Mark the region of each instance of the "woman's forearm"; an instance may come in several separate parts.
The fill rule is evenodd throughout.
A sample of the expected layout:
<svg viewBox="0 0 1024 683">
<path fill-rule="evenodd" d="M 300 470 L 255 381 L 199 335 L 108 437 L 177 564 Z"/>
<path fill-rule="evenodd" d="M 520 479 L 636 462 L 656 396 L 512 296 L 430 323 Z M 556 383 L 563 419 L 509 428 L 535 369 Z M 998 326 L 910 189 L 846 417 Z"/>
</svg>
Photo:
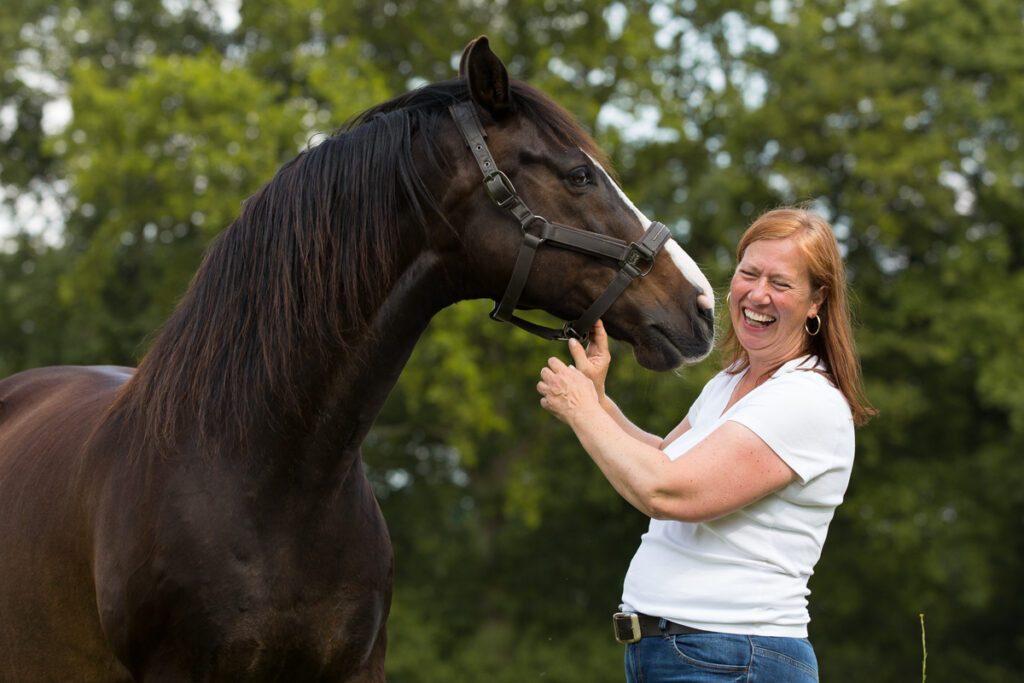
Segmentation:
<svg viewBox="0 0 1024 683">
<path fill-rule="evenodd" d="M 655 448 L 660 448 L 662 441 L 662 437 L 650 433 L 637 426 L 631 422 L 607 394 L 603 394 L 600 401 L 601 407 L 626 434 L 642 442 Z"/>
<path fill-rule="evenodd" d="M 661 516 L 653 506 L 659 489 L 658 482 L 664 479 L 663 474 L 670 465 L 670 461 L 658 447 L 662 439 L 644 432 L 628 421 L 616 407 L 615 411 L 632 431 L 623 426 L 609 410 L 608 406 L 602 405 L 600 409 L 577 414 L 569 423 L 581 444 L 617 492 L 634 507 L 648 516 Z M 633 431 L 642 436 L 635 436 Z"/>
</svg>

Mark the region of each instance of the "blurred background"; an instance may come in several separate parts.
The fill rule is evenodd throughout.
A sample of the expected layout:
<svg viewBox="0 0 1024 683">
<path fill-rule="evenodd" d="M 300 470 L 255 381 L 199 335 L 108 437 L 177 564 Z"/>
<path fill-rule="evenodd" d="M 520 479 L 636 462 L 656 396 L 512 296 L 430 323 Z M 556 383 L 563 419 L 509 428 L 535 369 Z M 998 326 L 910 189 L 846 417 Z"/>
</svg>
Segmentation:
<svg viewBox="0 0 1024 683">
<path fill-rule="evenodd" d="M 758 213 L 783 203 L 808 202 L 833 223 L 847 259 L 868 395 L 882 414 L 858 434 L 857 465 L 811 585 L 811 631 L 825 681 L 919 681 L 925 618 L 929 681 L 1019 681 L 1024 660 L 1024 224 L 1024 5 L 1014 0 L 684 0 L 675 1 L 537 0 L 19 0 L 0 12 L 0 375 L 48 363 L 136 363 L 153 331 L 183 294 L 206 246 L 277 167 L 369 105 L 430 81 L 454 78 L 460 52 L 470 39 L 486 33 L 514 77 L 528 80 L 571 111 L 610 155 L 626 190 L 645 213 L 668 224 L 724 297 L 739 235 Z M 648 521 L 618 498 L 565 427 L 539 409 L 534 384 L 547 357 L 567 350 L 487 319 L 490 302 L 467 302 L 441 312 L 423 338 L 363 450 L 396 547 L 396 588 L 389 633 L 388 679 L 395 682 L 473 681 L 621 681 L 621 651 L 610 626 L 626 566 Z M 615 346 L 610 392 L 639 425 L 664 434 L 681 418 L 719 360 L 661 375 L 639 369 L 626 346 Z"/>
</svg>

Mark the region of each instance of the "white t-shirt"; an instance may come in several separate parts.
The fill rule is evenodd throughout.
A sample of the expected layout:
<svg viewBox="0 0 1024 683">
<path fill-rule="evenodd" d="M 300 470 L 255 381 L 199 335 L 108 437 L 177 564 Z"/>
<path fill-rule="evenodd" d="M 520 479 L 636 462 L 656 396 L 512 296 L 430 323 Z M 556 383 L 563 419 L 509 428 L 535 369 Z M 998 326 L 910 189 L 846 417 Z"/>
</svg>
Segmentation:
<svg viewBox="0 0 1024 683">
<path fill-rule="evenodd" d="M 786 363 L 767 381 L 722 413 L 743 373 L 732 375 L 722 372 L 708 382 L 688 413 L 691 429 L 665 448 L 666 455 L 673 461 L 729 420 L 743 424 L 757 435 L 797 473 L 798 480 L 740 510 L 710 522 L 696 523 L 652 520 L 631 563 L 623 584 L 623 609 L 648 614 L 709 631 L 768 636 L 807 637 L 807 583 L 818 560 L 833 513 L 845 495 L 854 459 L 854 427 L 848 402 L 824 375 L 813 371 L 818 358 L 802 357 Z"/>
</svg>

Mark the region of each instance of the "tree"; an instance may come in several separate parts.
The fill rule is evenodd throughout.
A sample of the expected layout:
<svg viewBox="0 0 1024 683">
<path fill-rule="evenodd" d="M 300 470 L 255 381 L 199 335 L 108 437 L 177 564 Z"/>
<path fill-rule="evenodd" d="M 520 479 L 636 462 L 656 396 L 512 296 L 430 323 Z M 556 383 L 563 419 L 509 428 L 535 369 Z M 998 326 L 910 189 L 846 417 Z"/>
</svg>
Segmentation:
<svg viewBox="0 0 1024 683">
<path fill-rule="evenodd" d="M 177 6 L 139 0 L 91 5 L 20 3 L 0 20 L 5 49 L 0 57 L 0 180 L 12 195 L 50 192 L 66 211 L 63 245 L 21 235 L 0 249 L 0 371 L 56 362 L 132 362 L 186 285 L 205 247 L 278 164 L 370 104 L 426 81 L 452 78 L 464 43 L 484 32 L 515 74 L 542 88 L 580 118 L 611 156 L 625 189 L 646 213 L 668 224 L 721 289 L 732 271 L 736 239 L 756 214 L 779 203 L 809 202 L 833 222 L 847 256 L 869 395 L 883 414 L 858 434 L 858 459 L 847 501 L 840 507 L 813 584 L 811 632 L 825 679 L 881 681 L 912 680 L 920 663 L 919 612 L 926 615 L 930 663 L 953 679 L 1013 681 L 1024 655 L 1020 625 L 1024 489 L 1016 459 L 1024 443 L 1021 358 L 1024 333 L 1021 214 L 1024 45 L 1019 5 L 1002 0 L 859 2 L 509 0 L 504 3 L 424 1 L 242 3 L 239 26 L 226 29 L 206 1 Z M 488 679 L 621 680 L 619 656 L 608 626 L 626 566 L 647 521 L 616 497 L 564 427 L 539 410 L 533 384 L 546 356 L 565 351 L 486 320 L 486 304 L 471 301 L 442 312 L 418 347 L 364 449 L 396 545 L 397 585 L 388 664 L 394 680 Z M 655 432 L 670 430 L 715 368 L 715 360 L 663 377 L 643 372 L 618 345 L 610 388 L 627 413 Z M 62 132 L 41 125 L 50 102 L 67 95 L 74 117 Z"/>
</svg>

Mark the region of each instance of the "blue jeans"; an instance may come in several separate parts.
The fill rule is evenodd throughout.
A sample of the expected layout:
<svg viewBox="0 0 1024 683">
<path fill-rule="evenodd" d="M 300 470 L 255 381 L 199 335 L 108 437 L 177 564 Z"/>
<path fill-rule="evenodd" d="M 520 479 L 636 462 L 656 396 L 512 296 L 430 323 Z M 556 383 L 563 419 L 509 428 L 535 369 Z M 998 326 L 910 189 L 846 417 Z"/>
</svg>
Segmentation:
<svg viewBox="0 0 1024 683">
<path fill-rule="evenodd" d="M 628 683 L 815 683 L 818 679 L 817 660 L 812 646 L 808 639 L 708 633 L 643 638 L 638 642 L 626 645 L 625 656 L 625 670 Z"/>
</svg>

